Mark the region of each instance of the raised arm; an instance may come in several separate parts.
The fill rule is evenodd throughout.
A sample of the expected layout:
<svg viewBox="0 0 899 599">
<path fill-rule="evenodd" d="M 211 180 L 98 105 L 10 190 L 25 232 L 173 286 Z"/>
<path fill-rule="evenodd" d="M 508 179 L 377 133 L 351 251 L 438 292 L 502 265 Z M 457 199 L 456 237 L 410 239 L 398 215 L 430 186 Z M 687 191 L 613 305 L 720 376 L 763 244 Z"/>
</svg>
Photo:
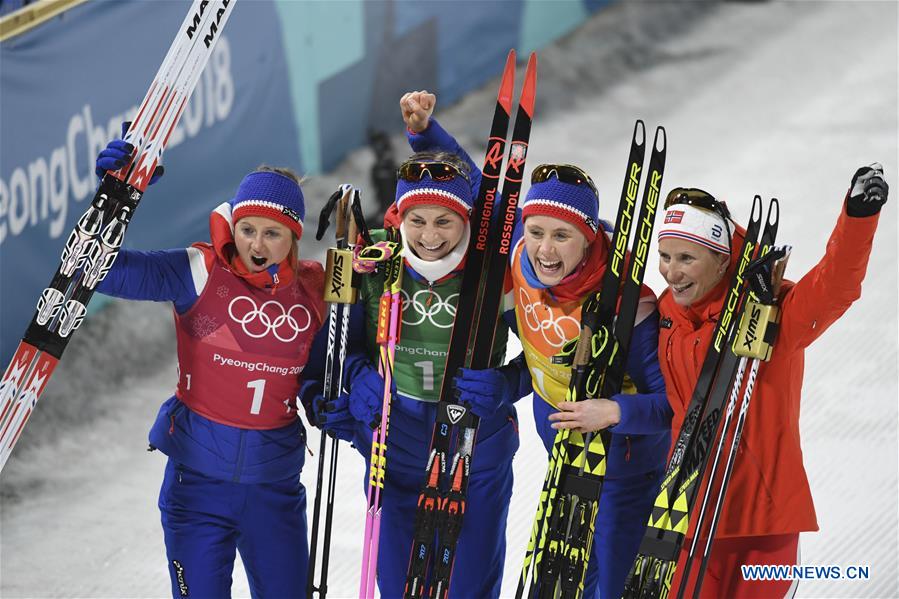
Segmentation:
<svg viewBox="0 0 899 599">
<path fill-rule="evenodd" d="M 876 164 L 856 170 L 844 201 L 843 208 L 828 242 L 822 260 L 794 285 L 787 287 L 782 302 L 783 315 L 778 346 L 793 350 L 808 346 L 842 315 L 861 294 L 861 285 L 865 277 L 881 206 L 886 202 L 888 191 L 881 165 Z"/>
<path fill-rule="evenodd" d="M 192 306 L 202 292 L 208 276 L 205 253 L 200 249 L 192 248 L 154 251 L 121 250 L 110 271 L 97 287 L 97 291 L 111 296 L 134 300 L 157 301 L 172 301 L 178 313 L 184 313 Z"/>
<path fill-rule="evenodd" d="M 472 194 L 477 195 L 481 179 L 481 171 L 468 154 L 458 143 L 456 139 L 445 130 L 432 116 L 436 103 L 436 96 L 426 91 L 415 91 L 404 94 L 400 101 L 400 105 L 404 121 L 407 128 L 407 138 L 411 147 L 414 152 L 429 151 L 442 151 L 454 154 L 461 158 L 469 165 L 471 180 Z"/>
</svg>

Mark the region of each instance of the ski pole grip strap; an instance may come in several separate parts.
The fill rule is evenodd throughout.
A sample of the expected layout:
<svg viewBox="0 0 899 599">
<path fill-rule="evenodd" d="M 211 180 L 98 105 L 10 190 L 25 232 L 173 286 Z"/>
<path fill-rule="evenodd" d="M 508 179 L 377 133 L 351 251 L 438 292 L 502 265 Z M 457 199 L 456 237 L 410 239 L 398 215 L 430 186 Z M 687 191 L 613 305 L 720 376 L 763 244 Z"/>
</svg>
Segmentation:
<svg viewBox="0 0 899 599">
<path fill-rule="evenodd" d="M 398 244 L 394 242 L 385 241 L 381 241 L 372 245 L 359 249 L 353 261 L 353 267 L 355 271 L 364 274 L 369 274 L 375 270 L 378 264 L 391 259 L 398 250 Z"/>
</svg>

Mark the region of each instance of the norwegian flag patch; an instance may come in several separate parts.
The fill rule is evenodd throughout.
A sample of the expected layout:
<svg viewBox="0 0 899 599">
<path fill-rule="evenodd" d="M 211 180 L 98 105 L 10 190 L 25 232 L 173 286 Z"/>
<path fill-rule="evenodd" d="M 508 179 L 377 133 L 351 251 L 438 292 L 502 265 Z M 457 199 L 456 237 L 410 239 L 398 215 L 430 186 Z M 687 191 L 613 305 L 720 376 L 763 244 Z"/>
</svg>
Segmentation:
<svg viewBox="0 0 899 599">
<path fill-rule="evenodd" d="M 684 215 L 684 211 L 675 210 L 671 210 L 666 213 L 664 221 L 665 224 L 674 223 L 681 223 Z"/>
</svg>

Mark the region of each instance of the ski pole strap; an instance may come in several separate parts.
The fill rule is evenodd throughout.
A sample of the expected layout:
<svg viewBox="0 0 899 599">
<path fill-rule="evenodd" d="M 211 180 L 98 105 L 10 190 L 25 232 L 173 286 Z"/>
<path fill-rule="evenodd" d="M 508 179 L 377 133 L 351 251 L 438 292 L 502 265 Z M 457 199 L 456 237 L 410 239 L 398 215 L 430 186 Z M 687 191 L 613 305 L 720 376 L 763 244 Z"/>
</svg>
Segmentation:
<svg viewBox="0 0 899 599">
<path fill-rule="evenodd" d="M 550 359 L 553 364 L 566 366 L 574 369 L 578 369 L 586 373 L 585 397 L 568 397 L 566 401 L 575 401 L 584 399 L 600 397 L 601 385 L 606 368 L 617 361 L 619 345 L 617 340 L 608 327 L 603 325 L 598 327 L 588 339 L 588 352 L 585 364 L 576 364 L 577 347 L 581 341 L 581 337 L 574 338 L 565 343 L 559 352 Z"/>
<path fill-rule="evenodd" d="M 361 203 L 361 195 L 359 190 L 355 188 L 353 197 L 350 204 L 352 219 L 358 232 L 358 235 L 362 237 L 363 242 L 368 245 L 372 245 L 373 241 L 362 210 Z M 351 240 L 351 244 L 356 242 L 355 235 Z"/>
<path fill-rule="evenodd" d="M 352 269 L 354 254 L 353 250 L 349 248 L 350 232 L 354 231 L 352 220 L 349 216 L 349 203 L 354 190 L 351 185 L 343 184 L 329 200 L 329 204 L 334 198 L 339 197 L 329 210 L 327 206 L 323 209 L 319 224 L 318 233 L 322 234 L 327 227 L 330 212 L 336 205 L 336 230 L 335 234 L 336 246 L 328 249 L 326 257 L 324 294 L 324 301 L 332 303 L 351 304 L 356 302 L 358 283 Z"/>
<path fill-rule="evenodd" d="M 732 347 L 734 352 L 738 356 L 765 361 L 770 360 L 775 340 L 779 331 L 781 315 L 777 302 L 777 298 L 783 278 L 783 272 L 791 250 L 790 246 L 779 246 L 772 249 L 762 256 L 756 259 L 747 266 L 747 277 L 749 286 L 752 292 L 746 303 Z"/>
<path fill-rule="evenodd" d="M 777 291 L 782 280 L 783 266 L 791 250 L 791 246 L 779 246 L 773 248 L 762 256 L 755 259 L 747 266 L 747 278 L 750 289 L 759 301 L 765 304 L 771 304 L 775 303 Z M 780 270 L 780 280 L 778 280 L 777 270 Z"/>
<path fill-rule="evenodd" d="M 316 235 L 316 240 L 320 241 L 323 237 L 330 223 L 330 216 L 338 202 L 345 193 L 342 185 L 338 190 L 333 193 L 326 202 L 320 213 Z"/>
<path fill-rule="evenodd" d="M 399 249 L 399 244 L 391 241 L 381 241 L 374 244 L 356 250 L 353 262 L 353 269 L 357 272 L 363 274 L 369 274 L 375 271 L 379 263 L 391 260 Z"/>
</svg>

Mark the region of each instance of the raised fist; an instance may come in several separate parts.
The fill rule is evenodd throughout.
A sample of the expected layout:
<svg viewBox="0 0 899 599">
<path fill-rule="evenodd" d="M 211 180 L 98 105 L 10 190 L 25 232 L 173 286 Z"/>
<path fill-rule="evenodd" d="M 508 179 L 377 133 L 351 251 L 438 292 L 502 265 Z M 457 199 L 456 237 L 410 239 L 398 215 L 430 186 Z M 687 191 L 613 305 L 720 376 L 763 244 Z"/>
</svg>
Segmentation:
<svg viewBox="0 0 899 599">
<path fill-rule="evenodd" d="M 883 205 L 887 200 L 889 188 L 884 178 L 882 165 L 878 163 L 872 163 L 871 165 L 859 168 L 853 176 L 847 200 L 847 215 L 854 217 L 867 217 L 878 213 Z"/>
<path fill-rule="evenodd" d="M 409 92 L 403 95 L 400 101 L 400 105 L 404 121 L 407 127 L 415 133 L 419 133 L 425 130 L 428 126 L 430 118 L 436 105 L 436 96 L 424 90 Z"/>
</svg>

